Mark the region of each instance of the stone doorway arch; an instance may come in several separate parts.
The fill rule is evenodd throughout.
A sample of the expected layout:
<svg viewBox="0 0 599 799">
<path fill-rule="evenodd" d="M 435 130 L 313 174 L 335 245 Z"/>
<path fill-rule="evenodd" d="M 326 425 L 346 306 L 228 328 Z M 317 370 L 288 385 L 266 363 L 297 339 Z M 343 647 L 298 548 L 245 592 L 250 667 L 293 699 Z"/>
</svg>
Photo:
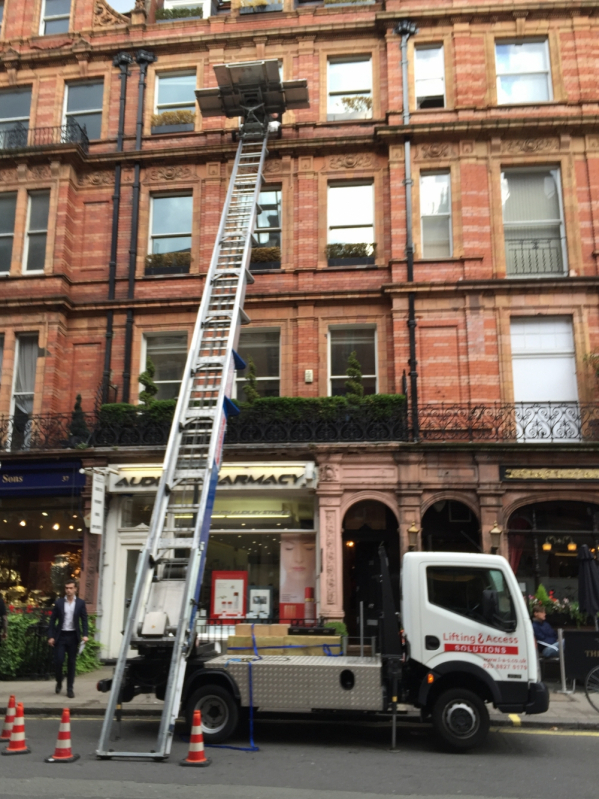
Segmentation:
<svg viewBox="0 0 599 799">
<path fill-rule="evenodd" d="M 454 499 L 439 499 L 430 506 L 422 518 L 422 550 L 427 551 L 466 552 L 482 552 L 481 533 L 480 521 L 475 512 L 466 504 Z"/>
</svg>

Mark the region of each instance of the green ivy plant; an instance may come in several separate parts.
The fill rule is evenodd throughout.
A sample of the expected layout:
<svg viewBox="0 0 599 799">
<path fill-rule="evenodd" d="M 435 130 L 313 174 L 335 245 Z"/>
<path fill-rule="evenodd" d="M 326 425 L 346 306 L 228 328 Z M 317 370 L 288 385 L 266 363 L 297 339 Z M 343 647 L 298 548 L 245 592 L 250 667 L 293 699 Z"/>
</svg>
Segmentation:
<svg viewBox="0 0 599 799">
<path fill-rule="evenodd" d="M 280 247 L 255 247 L 251 249 L 250 258 L 250 263 L 281 262 L 281 251 Z"/>
<path fill-rule="evenodd" d="M 179 8 L 173 9 L 157 8 L 155 14 L 155 20 L 172 20 L 184 18 L 203 18 L 203 6 L 195 6 L 197 7 Z"/>
<path fill-rule="evenodd" d="M 246 400 L 249 404 L 253 404 L 257 400 L 261 398 L 257 387 L 256 370 L 255 364 L 252 358 L 248 357 L 248 372 L 246 378 L 246 382 L 243 388 Z"/>
<path fill-rule="evenodd" d="M 182 124 L 193 124 L 195 119 L 195 114 L 193 111 L 181 109 L 176 111 L 166 111 L 158 114 L 154 114 L 151 118 L 151 123 L 152 127 L 167 126 Z"/>
<path fill-rule="evenodd" d="M 144 390 L 139 393 L 139 405 L 145 408 L 149 408 L 154 402 L 159 389 L 154 380 L 156 370 L 152 360 L 149 356 L 146 361 L 146 370 L 139 375 L 138 380 L 144 386 Z"/>
<path fill-rule="evenodd" d="M 349 378 L 345 383 L 346 392 L 345 396 L 348 402 L 352 405 L 359 405 L 364 397 L 364 390 L 361 367 L 355 351 L 352 351 L 348 358 L 346 373 Z"/>
</svg>

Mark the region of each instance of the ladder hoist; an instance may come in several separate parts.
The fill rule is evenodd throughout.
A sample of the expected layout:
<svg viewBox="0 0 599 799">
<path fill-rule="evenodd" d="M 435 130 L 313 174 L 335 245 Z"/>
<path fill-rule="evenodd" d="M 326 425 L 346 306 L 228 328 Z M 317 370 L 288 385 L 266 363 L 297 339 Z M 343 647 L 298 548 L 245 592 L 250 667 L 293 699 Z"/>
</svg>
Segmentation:
<svg viewBox="0 0 599 799">
<path fill-rule="evenodd" d="M 139 556 L 136 579 L 96 755 L 101 758 L 133 757 L 160 760 L 169 756 L 187 664 L 195 639 L 195 624 L 206 557 L 207 544 L 228 416 L 239 412 L 230 399 L 235 369 L 245 367 L 236 352 L 240 325 L 250 321 L 243 310 L 246 285 L 255 281 L 248 268 L 269 133 L 280 128 L 280 120 L 285 110 L 309 107 L 306 80 L 281 81 L 276 59 L 214 66 L 218 87 L 195 91 L 201 113 L 205 116 L 241 117 L 236 157 L 182 381 L 145 548 Z M 130 650 L 140 644 L 172 649 L 159 732 L 154 751 L 117 751 L 109 748 L 114 716 L 122 701 L 121 693 Z"/>
</svg>

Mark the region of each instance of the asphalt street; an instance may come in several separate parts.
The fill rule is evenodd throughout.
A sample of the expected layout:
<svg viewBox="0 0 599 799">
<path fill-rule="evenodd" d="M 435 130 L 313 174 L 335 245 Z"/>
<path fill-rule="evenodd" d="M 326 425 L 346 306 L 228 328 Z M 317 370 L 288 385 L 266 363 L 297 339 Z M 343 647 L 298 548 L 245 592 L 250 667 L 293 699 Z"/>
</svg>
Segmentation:
<svg viewBox="0 0 599 799">
<path fill-rule="evenodd" d="M 161 763 L 138 761 L 100 761 L 94 756 L 102 720 L 78 718 L 72 720 L 73 751 L 82 757 L 74 764 L 46 764 L 42 760 L 54 752 L 58 720 L 35 718 L 26 720 L 26 735 L 32 754 L 0 758 L 0 797 L 68 799 L 83 796 L 87 799 L 197 799 L 199 795 L 213 799 L 363 799 L 455 797 L 462 799 L 562 799 L 567 796 L 588 799 L 597 797 L 599 732 L 593 731 L 520 729 L 508 727 L 493 729 L 484 747 L 468 754 L 452 755 L 438 751 L 428 730 L 421 728 L 401 728 L 396 752 L 389 751 L 389 729 L 380 725 L 284 721 L 260 721 L 254 733 L 260 751 L 254 753 L 211 748 L 212 765 L 203 769 L 179 767 L 179 761 L 187 754 L 187 742 L 177 734 L 169 761 Z M 122 740 L 115 743 L 115 748 L 135 743 L 151 750 L 157 728 L 155 720 L 131 719 L 122 722 Z M 242 736 L 232 744 L 248 745 Z"/>
</svg>

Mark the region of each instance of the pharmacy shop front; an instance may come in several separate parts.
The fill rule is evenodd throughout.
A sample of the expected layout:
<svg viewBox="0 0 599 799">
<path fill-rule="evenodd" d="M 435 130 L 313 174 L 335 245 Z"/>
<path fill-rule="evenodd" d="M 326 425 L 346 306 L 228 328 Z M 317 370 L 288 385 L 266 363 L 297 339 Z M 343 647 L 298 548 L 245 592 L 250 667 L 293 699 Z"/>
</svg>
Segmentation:
<svg viewBox="0 0 599 799">
<path fill-rule="evenodd" d="M 221 467 L 207 553 L 206 566 L 200 599 L 200 615 L 217 623 L 240 618 L 275 620 L 311 618 L 318 613 L 318 577 L 320 570 L 320 551 L 317 526 L 316 495 L 317 471 L 313 462 L 253 463 L 225 464 Z M 102 657 L 113 658 L 118 655 L 127 606 L 133 590 L 137 558 L 146 541 L 161 468 L 156 465 L 122 465 L 111 469 L 107 482 L 108 508 L 105 526 L 99 604 Z M 181 512 L 181 525 L 187 527 L 185 514 Z"/>
</svg>

